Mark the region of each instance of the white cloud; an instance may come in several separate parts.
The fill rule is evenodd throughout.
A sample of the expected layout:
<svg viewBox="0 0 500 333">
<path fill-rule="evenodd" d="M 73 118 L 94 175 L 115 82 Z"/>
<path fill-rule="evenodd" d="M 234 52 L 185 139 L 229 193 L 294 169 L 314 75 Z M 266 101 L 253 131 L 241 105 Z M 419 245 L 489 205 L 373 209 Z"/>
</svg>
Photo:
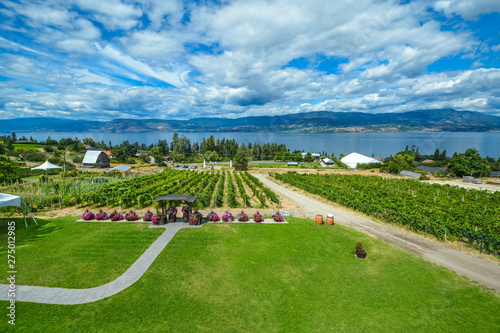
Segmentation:
<svg viewBox="0 0 500 333">
<path fill-rule="evenodd" d="M 134 5 L 122 2 L 119 0 L 108 0 L 104 1 L 100 0 L 76 0 L 75 3 L 81 9 L 86 10 L 91 12 L 91 17 L 104 25 L 108 30 L 125 29 L 131 29 L 139 24 L 139 19 L 143 13 L 139 7 Z"/>
<path fill-rule="evenodd" d="M 447 16 L 451 16 L 453 14 L 459 15 L 468 20 L 476 20 L 480 14 L 485 14 L 495 12 L 500 12 L 500 2 L 497 0 L 445 0 L 443 1 L 437 1 L 434 6 L 435 10 L 444 12 Z"/>
</svg>

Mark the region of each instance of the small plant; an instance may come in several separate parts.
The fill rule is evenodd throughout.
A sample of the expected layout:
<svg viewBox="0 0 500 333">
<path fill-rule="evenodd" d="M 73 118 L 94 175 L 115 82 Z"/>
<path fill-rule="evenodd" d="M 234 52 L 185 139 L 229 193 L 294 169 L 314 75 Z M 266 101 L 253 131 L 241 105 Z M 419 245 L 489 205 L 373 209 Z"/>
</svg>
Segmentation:
<svg viewBox="0 0 500 333">
<path fill-rule="evenodd" d="M 237 218 L 238 221 L 244 222 L 248 221 L 248 215 L 242 211 L 241 213 L 237 214 L 236 218 Z"/>
<path fill-rule="evenodd" d="M 126 213 L 125 217 L 127 221 L 134 221 L 138 220 L 139 217 L 138 216 L 136 212 L 132 210 L 131 210 L 127 213 Z"/>
<path fill-rule="evenodd" d="M 207 215 L 206 220 L 208 221 L 215 222 L 220 221 L 220 219 L 218 215 L 218 214 L 213 211 L 212 211 Z"/>
<path fill-rule="evenodd" d="M 257 222 L 261 222 L 263 221 L 263 217 L 257 210 L 257 212 L 253 214 L 254 221 Z"/>
<path fill-rule="evenodd" d="M 95 219 L 98 220 L 105 220 L 109 218 L 108 214 L 102 210 L 98 210 L 100 211 L 96 214 L 95 215 Z"/>
<path fill-rule="evenodd" d="M 152 221 L 152 217 L 155 215 L 149 210 L 144 214 L 143 219 L 143 221 Z"/>
<path fill-rule="evenodd" d="M 167 215 L 176 215 L 177 213 L 177 208 L 175 206 L 171 206 L 170 208 L 169 206 L 166 212 Z"/>
<path fill-rule="evenodd" d="M 234 220 L 233 215 L 229 212 L 227 212 L 222 215 L 222 220 L 225 222 L 233 222 Z"/>
<path fill-rule="evenodd" d="M 87 209 L 81 216 L 82 219 L 87 221 L 90 220 L 94 219 L 95 217 L 94 213 L 91 212 Z"/>
<path fill-rule="evenodd" d="M 274 220 L 274 221 L 279 222 L 284 222 L 284 217 L 279 213 L 281 212 L 275 212 L 277 213 L 272 216 Z"/>
<path fill-rule="evenodd" d="M 189 206 L 183 206 L 181 210 L 183 214 L 190 211 L 188 210 L 190 209 Z"/>
<path fill-rule="evenodd" d="M 152 215 L 151 220 L 153 223 L 154 224 L 158 224 L 160 220 L 160 217 L 158 216 L 153 216 Z"/>
<path fill-rule="evenodd" d="M 359 258 L 366 258 L 367 254 L 361 242 L 357 242 L 356 245 L 356 252 L 355 256 Z"/>
<path fill-rule="evenodd" d="M 123 219 L 123 217 L 122 213 L 119 212 L 115 209 L 110 215 L 111 221 L 118 221 Z"/>
</svg>

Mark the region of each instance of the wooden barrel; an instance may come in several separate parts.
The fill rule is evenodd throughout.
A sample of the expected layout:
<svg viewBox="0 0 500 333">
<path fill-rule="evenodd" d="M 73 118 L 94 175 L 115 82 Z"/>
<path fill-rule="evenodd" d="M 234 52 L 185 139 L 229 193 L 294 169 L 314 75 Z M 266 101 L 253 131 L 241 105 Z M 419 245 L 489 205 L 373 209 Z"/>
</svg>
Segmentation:
<svg viewBox="0 0 500 333">
<path fill-rule="evenodd" d="M 327 225 L 333 225 L 334 223 L 334 218 L 333 214 L 328 214 L 327 217 L 326 222 L 327 220 Z"/>
<path fill-rule="evenodd" d="M 320 214 L 317 214 L 316 217 L 316 224 L 319 225 L 323 224 L 324 223 L 323 218 L 324 217 Z"/>
</svg>

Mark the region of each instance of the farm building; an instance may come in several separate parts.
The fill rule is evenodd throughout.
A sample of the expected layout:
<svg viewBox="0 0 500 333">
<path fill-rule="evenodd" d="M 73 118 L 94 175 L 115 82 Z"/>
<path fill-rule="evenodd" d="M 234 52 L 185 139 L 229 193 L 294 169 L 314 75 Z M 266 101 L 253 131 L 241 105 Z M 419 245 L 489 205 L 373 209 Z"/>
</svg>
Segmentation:
<svg viewBox="0 0 500 333">
<path fill-rule="evenodd" d="M 321 164 L 325 166 L 332 166 L 336 163 L 334 161 L 329 158 L 324 158 L 321 160 Z"/>
<path fill-rule="evenodd" d="M 490 175 L 490 177 L 500 177 L 500 171 L 492 171 Z"/>
<path fill-rule="evenodd" d="M 287 166 L 298 166 L 298 162 L 289 162 L 288 161 Z"/>
<path fill-rule="evenodd" d="M 378 163 L 382 164 L 381 162 L 373 158 L 354 152 L 346 156 L 341 159 L 341 162 L 349 167 L 354 169 L 357 168 L 357 165 L 360 164 Z"/>
<path fill-rule="evenodd" d="M 98 167 L 103 168 L 109 168 L 110 166 L 110 160 L 108 156 L 103 151 L 93 150 L 88 150 L 85 155 L 82 163 L 84 167 L 93 167 L 95 163 Z"/>
<path fill-rule="evenodd" d="M 400 172 L 400 175 L 410 177 L 418 178 L 422 175 L 418 173 L 417 173 L 404 170 Z"/>
<path fill-rule="evenodd" d="M 320 160 L 320 156 L 322 156 L 318 153 L 311 153 L 311 156 L 315 159 L 313 160 L 318 161 Z M 306 158 L 304 157 L 308 154 L 306 153 L 302 152 L 304 153 L 300 153 L 302 154 L 302 158 Z"/>
<path fill-rule="evenodd" d="M 419 170 L 433 173 L 441 171 L 444 172 L 446 172 L 446 167 L 431 167 L 423 166 L 419 166 L 415 169 Z"/>
<path fill-rule="evenodd" d="M 120 165 L 113 168 L 107 170 L 107 172 L 113 172 L 111 171 L 121 172 L 124 177 L 128 174 L 130 174 L 130 171 L 131 167 L 126 165 Z"/>
</svg>

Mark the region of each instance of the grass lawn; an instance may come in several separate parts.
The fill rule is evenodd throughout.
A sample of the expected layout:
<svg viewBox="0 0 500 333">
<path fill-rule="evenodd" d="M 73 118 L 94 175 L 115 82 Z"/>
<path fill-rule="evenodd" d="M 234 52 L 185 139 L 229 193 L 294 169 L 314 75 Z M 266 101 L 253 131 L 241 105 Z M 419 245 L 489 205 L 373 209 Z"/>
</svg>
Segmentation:
<svg viewBox="0 0 500 333">
<path fill-rule="evenodd" d="M 343 226 L 318 226 L 310 219 L 289 218 L 289 225 L 233 224 L 209 224 L 200 229 L 184 229 L 178 233 L 139 281 L 119 294 L 94 303 L 70 306 L 16 302 L 16 330 L 34 332 L 88 331 L 99 332 L 417 332 L 500 332 L 500 296 L 453 273 L 379 240 Z M 110 261 L 121 261 L 116 270 L 124 271 L 122 264 L 135 260 L 145 243 L 150 243 L 160 234 L 139 224 L 113 224 L 77 223 L 68 218 L 45 221 L 40 228 L 17 229 L 18 282 L 40 281 L 39 285 L 75 286 L 84 287 L 110 281 L 120 274 L 113 271 Z M 361 240 L 368 253 L 366 261 L 354 257 L 354 245 Z M 9 327 L 5 318 L 0 323 L 0 331 L 6 331 Z M 1 252 L 1 260 L 6 263 L 5 252 Z M 0 302 L 0 307 L 5 309 L 8 302 Z"/>
</svg>

